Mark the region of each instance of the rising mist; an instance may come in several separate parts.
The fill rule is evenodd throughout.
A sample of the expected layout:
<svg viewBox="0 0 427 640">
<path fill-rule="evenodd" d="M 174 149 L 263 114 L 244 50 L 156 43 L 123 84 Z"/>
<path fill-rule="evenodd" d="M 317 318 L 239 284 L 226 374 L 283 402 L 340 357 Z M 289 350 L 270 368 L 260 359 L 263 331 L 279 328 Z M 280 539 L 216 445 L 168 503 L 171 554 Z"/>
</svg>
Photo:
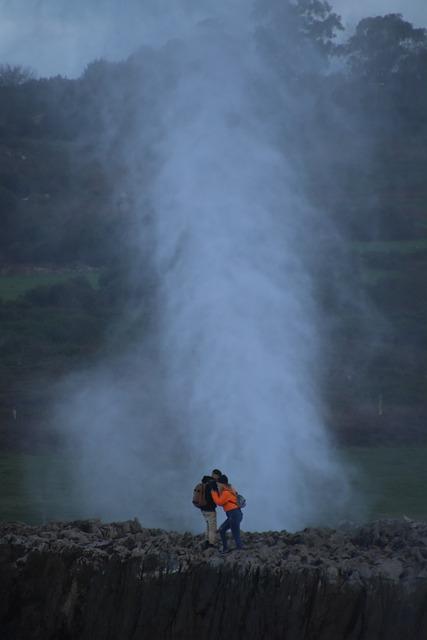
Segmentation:
<svg viewBox="0 0 427 640">
<path fill-rule="evenodd" d="M 133 203 L 132 274 L 136 282 L 149 274 L 152 284 L 149 299 L 129 304 L 122 321 L 129 323 L 143 313 L 139 339 L 128 352 L 105 359 L 96 369 L 71 378 L 61 390 L 55 418 L 65 440 L 77 457 L 72 478 L 78 500 L 87 513 L 108 518 L 138 516 L 144 525 L 183 528 L 201 525 L 191 503 L 192 486 L 211 468 L 220 467 L 247 499 L 244 528 L 295 528 L 343 516 L 350 498 L 345 468 L 337 461 L 323 416 L 318 365 L 322 350 L 319 337 L 320 316 L 314 289 L 315 254 L 319 233 L 331 233 L 327 213 L 314 209 L 305 193 L 304 156 L 311 151 L 294 132 L 315 120 L 309 87 L 300 92 L 295 77 L 323 64 L 312 44 L 296 43 L 296 24 L 291 13 L 283 14 L 283 72 L 280 83 L 270 64 L 275 49 L 264 26 L 269 13 L 242 10 L 246 3 L 221 3 L 212 13 L 183 6 L 180 24 L 186 24 L 185 33 L 152 50 L 160 61 L 152 71 L 151 85 L 160 93 L 150 118 L 144 111 L 130 125 L 120 148 L 121 160 L 129 165 L 125 184 L 117 183 L 117 192 L 125 189 Z M 139 161 L 149 148 L 154 162 L 149 187 L 143 190 Z M 160 33 L 164 33 L 163 14 L 154 16 Z"/>
</svg>

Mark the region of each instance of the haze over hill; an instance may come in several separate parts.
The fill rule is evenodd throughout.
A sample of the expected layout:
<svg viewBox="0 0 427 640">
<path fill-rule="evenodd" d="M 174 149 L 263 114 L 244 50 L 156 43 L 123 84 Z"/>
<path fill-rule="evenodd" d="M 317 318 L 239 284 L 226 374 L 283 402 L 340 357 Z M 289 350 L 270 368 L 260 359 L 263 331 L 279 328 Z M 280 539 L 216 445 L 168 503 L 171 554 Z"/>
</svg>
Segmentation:
<svg viewBox="0 0 427 640">
<path fill-rule="evenodd" d="M 115 60 L 125 57 L 143 43 L 149 45 L 155 44 L 188 29 L 188 14 L 191 10 L 194 20 L 201 16 L 200 3 L 186 0 L 185 4 L 187 15 L 185 19 L 177 4 L 161 0 L 127 0 L 125 12 L 114 0 L 80 0 L 70 3 L 65 0 L 4 0 L 0 5 L 0 59 L 11 64 L 30 65 L 42 76 L 61 74 L 72 77 L 78 76 L 89 62 L 99 57 Z M 402 0 L 364 0 L 356 3 L 352 0 L 336 0 L 330 3 L 335 11 L 341 15 L 345 26 L 353 27 L 362 17 L 402 12 L 404 18 L 419 26 L 427 26 L 427 9 L 424 0 L 413 0 L 409 3 Z M 154 20 L 162 14 L 162 31 Z"/>
<path fill-rule="evenodd" d="M 162 491 L 166 480 L 174 501 L 188 499 L 177 492 L 183 471 L 170 462 L 178 450 L 191 477 L 209 462 L 200 449 L 196 428 L 188 438 L 187 425 L 203 425 L 210 451 L 215 449 L 215 437 L 231 428 L 233 447 L 223 455 L 224 465 L 238 469 L 241 477 L 270 477 L 266 462 L 282 451 L 270 472 L 284 465 L 286 485 L 292 487 L 295 512 L 288 508 L 286 525 L 304 522 L 321 502 L 312 486 L 340 469 L 326 445 L 331 431 L 345 442 L 395 438 L 424 439 L 427 311 L 424 292 L 427 263 L 426 167 L 427 33 L 395 16 L 365 20 L 342 48 L 335 48 L 332 34 L 340 26 L 336 15 L 313 11 L 314 27 L 303 13 L 281 15 L 278 3 L 260 3 L 254 39 L 233 13 L 231 22 L 216 20 L 226 14 L 226 4 L 217 3 L 213 20 L 192 29 L 202 14 L 201 3 L 185 5 L 189 20 L 176 23 L 173 15 L 149 14 L 160 25 L 152 42 L 121 62 L 93 61 L 79 78 L 32 79 L 24 69 L 1 68 L 0 87 L 2 266 L 17 275 L 26 269 L 45 268 L 64 279 L 5 302 L 0 306 L 3 437 L 9 446 L 28 442 L 29 420 L 42 427 L 44 442 L 52 440 L 50 408 L 51 380 L 67 379 L 60 420 L 81 456 L 82 495 L 108 515 L 128 515 L 139 504 L 168 525 L 167 515 L 154 509 L 155 495 L 142 496 L 143 479 Z M 54 16 L 63 27 L 84 36 L 73 9 L 64 16 L 57 4 Z M 257 463 L 261 426 L 269 425 L 265 461 Z M 97 13 L 100 43 L 109 29 Z M 163 47 L 163 39 L 176 28 L 178 38 Z M 157 473 L 156 465 L 168 469 L 167 479 Z M 85 4 L 84 14 L 90 25 L 91 6 Z M 69 281 L 78 266 L 81 278 Z M 278 526 L 275 512 L 268 520 Z M 314 484 L 304 482 L 311 472 Z"/>
<path fill-rule="evenodd" d="M 351 0 L 334 0 L 331 3 L 335 10 L 342 16 L 344 25 L 353 26 L 364 17 L 369 16 L 383 15 L 393 13 L 399 13 L 403 15 L 404 19 L 408 20 L 418 26 L 427 26 L 427 6 L 423 0 L 412 0 L 408 2 L 404 0 L 359 0 L 356 3 Z"/>
</svg>

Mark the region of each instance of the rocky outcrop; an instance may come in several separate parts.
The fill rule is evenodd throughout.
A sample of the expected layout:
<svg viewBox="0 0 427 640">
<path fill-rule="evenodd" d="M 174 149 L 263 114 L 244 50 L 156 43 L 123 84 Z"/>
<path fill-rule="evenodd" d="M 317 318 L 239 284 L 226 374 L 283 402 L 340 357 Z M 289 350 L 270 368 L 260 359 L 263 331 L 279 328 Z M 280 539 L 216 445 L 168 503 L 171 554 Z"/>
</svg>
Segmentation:
<svg viewBox="0 0 427 640">
<path fill-rule="evenodd" d="M 299 533 L 275 532 L 243 534 L 245 549 L 224 555 L 215 550 L 202 551 L 202 537 L 142 528 L 137 521 L 107 524 L 93 520 L 32 527 L 17 523 L 0 524 L 0 637 L 4 640 L 189 640 L 256 640 L 424 640 L 427 636 L 427 525 L 408 521 L 383 521 L 357 528 L 307 529 Z"/>
</svg>

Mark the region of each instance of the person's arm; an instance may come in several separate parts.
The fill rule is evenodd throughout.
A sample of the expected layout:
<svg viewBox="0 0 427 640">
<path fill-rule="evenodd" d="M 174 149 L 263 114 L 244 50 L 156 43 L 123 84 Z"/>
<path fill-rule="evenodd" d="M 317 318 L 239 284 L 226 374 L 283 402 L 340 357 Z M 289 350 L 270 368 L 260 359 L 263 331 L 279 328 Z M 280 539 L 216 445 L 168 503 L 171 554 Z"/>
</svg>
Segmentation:
<svg viewBox="0 0 427 640">
<path fill-rule="evenodd" d="M 227 498 L 224 494 L 226 493 L 224 492 L 220 495 L 217 491 L 211 490 L 211 495 L 213 500 L 217 506 L 222 506 L 227 502 Z"/>
</svg>

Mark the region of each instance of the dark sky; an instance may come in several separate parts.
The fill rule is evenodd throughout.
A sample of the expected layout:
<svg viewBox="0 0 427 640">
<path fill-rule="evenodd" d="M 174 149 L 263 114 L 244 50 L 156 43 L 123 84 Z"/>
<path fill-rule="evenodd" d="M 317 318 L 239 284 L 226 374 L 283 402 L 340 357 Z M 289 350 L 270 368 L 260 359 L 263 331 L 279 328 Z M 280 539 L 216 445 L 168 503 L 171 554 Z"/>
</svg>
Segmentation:
<svg viewBox="0 0 427 640">
<path fill-rule="evenodd" d="M 123 57 L 143 42 L 161 41 L 188 28 L 193 21 L 203 17 L 202 0 L 172 0 L 0 0 L 0 62 L 30 66 L 42 75 L 78 75 L 89 61 L 99 57 L 116 58 Z M 331 3 L 349 28 L 362 17 L 400 11 L 405 18 L 422 26 L 427 26 L 427 0 L 333 0 Z M 221 6 L 225 6 L 218 0 L 214 4 L 208 3 L 217 14 L 221 14 Z M 247 7 L 247 0 L 234 0 Z M 186 8 L 184 12 L 177 7 Z"/>
</svg>

